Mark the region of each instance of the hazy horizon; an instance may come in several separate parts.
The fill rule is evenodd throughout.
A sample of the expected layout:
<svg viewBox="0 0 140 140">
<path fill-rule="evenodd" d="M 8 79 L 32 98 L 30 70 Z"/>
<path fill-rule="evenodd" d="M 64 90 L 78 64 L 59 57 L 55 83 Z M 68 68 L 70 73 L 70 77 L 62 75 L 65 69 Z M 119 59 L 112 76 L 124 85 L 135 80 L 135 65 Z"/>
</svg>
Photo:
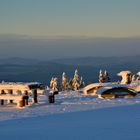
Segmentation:
<svg viewBox="0 0 140 140">
<path fill-rule="evenodd" d="M 96 38 L 80 37 L 59 36 L 55 37 L 49 36 L 51 37 L 33 37 L 25 35 L 0 35 L 0 58 L 20 57 L 24 58 L 41 59 L 50 59 L 63 58 L 84 57 L 94 57 L 121 56 L 131 56 L 140 55 L 140 39 L 139 37 L 125 38 Z"/>
<path fill-rule="evenodd" d="M 139 29 L 140 21 L 140 7 L 139 9 L 140 1 L 138 0 L 81 0 L 16 0 L 5 0 L 0 2 L 0 18 L 1 16 L 0 25 L 0 58 L 6 58 L 15 57 L 44 59 L 67 58 L 78 57 L 107 56 L 133 56 L 140 54 L 140 27 Z"/>
</svg>

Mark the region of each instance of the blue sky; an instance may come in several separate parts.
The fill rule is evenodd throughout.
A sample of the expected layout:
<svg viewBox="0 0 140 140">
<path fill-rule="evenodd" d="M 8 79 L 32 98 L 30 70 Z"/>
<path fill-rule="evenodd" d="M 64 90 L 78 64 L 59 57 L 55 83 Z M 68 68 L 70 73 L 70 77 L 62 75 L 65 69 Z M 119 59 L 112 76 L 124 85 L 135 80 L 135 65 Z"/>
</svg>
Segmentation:
<svg viewBox="0 0 140 140">
<path fill-rule="evenodd" d="M 125 37 L 140 36 L 140 0 L 0 0 L 0 34 L 15 34 L 35 36 L 80 36 L 101 37 Z"/>
</svg>

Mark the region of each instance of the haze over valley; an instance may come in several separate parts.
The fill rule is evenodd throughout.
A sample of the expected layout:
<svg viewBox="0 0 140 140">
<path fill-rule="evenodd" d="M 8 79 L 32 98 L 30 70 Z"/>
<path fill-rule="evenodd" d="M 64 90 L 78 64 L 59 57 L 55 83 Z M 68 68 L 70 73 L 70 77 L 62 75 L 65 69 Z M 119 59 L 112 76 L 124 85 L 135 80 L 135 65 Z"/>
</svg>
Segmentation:
<svg viewBox="0 0 140 140">
<path fill-rule="evenodd" d="M 50 37 L 52 36 L 44 37 L 33 37 L 29 36 L 13 35 L 0 35 L 0 58 L 6 58 L 17 57 L 34 59 L 45 60 L 49 60 L 59 58 L 65 58 L 92 57 L 96 57 L 125 56 L 135 56 L 140 54 L 140 38 L 138 37 L 118 38 L 94 38 L 86 37 L 78 36 L 80 37 L 60 36 L 56 36 Z"/>
</svg>

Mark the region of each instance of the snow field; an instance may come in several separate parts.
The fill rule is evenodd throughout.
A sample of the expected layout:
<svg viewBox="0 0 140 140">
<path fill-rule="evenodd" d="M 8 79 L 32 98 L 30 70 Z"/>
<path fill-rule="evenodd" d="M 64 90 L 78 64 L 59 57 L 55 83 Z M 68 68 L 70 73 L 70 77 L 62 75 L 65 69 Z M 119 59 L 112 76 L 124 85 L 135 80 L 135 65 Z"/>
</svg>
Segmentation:
<svg viewBox="0 0 140 140">
<path fill-rule="evenodd" d="M 66 113 L 71 112 L 75 112 L 91 110 L 105 108 L 119 106 L 123 106 L 135 104 L 140 104 L 140 95 L 135 96 L 137 97 L 131 98 L 127 98 L 109 99 L 100 99 L 93 96 L 86 96 L 81 93 L 82 92 L 76 91 L 77 92 L 73 91 L 69 92 L 63 92 L 58 95 L 56 95 L 56 100 L 55 104 L 50 104 L 47 102 L 46 101 L 46 97 L 42 95 L 43 96 L 39 96 L 39 104 L 34 104 L 31 106 L 26 106 L 25 108 L 21 109 L 17 109 L 15 105 L 1 106 L 0 107 L 0 121 L 15 119 L 19 119 L 32 117 L 47 116 L 54 114 Z"/>
</svg>

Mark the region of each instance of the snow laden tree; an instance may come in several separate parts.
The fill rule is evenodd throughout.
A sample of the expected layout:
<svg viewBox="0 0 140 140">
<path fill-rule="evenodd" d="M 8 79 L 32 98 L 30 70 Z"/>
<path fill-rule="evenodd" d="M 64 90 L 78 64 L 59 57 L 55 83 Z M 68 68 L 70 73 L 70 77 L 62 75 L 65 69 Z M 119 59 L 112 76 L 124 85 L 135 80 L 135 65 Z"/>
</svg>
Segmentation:
<svg viewBox="0 0 140 140">
<path fill-rule="evenodd" d="M 104 78 L 106 82 L 111 82 L 111 80 L 108 72 L 105 70 L 104 74 Z"/>
<path fill-rule="evenodd" d="M 61 85 L 62 91 L 68 90 L 68 85 L 69 85 L 65 72 L 63 72 L 61 81 Z"/>
<path fill-rule="evenodd" d="M 72 90 L 72 78 L 70 78 L 70 80 L 68 82 L 68 89 L 71 90 Z"/>
<path fill-rule="evenodd" d="M 136 81 L 139 81 L 140 80 L 140 76 L 137 76 Z"/>
<path fill-rule="evenodd" d="M 50 82 L 50 87 L 53 92 L 58 91 L 57 78 L 56 77 L 54 78 L 53 76 Z"/>
<path fill-rule="evenodd" d="M 132 75 L 132 82 L 135 82 L 137 80 L 136 75 Z"/>
<path fill-rule="evenodd" d="M 105 76 L 102 71 L 103 70 L 100 70 L 99 75 L 99 83 L 104 83 L 105 81 Z"/>
<path fill-rule="evenodd" d="M 53 83 L 52 91 L 53 90 L 54 91 L 58 91 L 58 87 L 57 83 L 58 85 L 57 78 L 54 78 Z"/>
<path fill-rule="evenodd" d="M 76 91 L 77 90 L 80 88 L 79 77 L 77 68 L 74 73 L 74 76 L 71 82 L 73 83 L 71 83 L 72 87 L 72 90 Z"/>
<path fill-rule="evenodd" d="M 140 72 L 138 72 L 137 75 L 136 81 L 139 81 L 140 79 Z"/>
<path fill-rule="evenodd" d="M 50 87 L 52 90 L 53 86 L 54 76 L 53 78 L 52 76 L 50 83 Z"/>
<path fill-rule="evenodd" d="M 83 88 L 85 86 L 85 82 L 83 81 L 83 77 L 81 76 L 80 80 L 79 84 L 80 82 L 80 88 Z"/>
</svg>

